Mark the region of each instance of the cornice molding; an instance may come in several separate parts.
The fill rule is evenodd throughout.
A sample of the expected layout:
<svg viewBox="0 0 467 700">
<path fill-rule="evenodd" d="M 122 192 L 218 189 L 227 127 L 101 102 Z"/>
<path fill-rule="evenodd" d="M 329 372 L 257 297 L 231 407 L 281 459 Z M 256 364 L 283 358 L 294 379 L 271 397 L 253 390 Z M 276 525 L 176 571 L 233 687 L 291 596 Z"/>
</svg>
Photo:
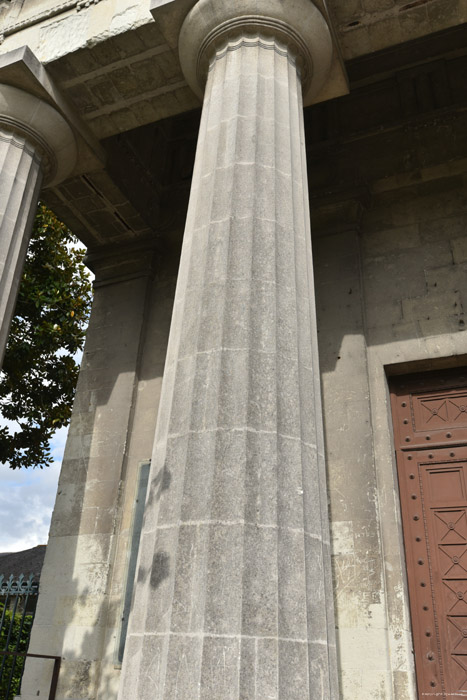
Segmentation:
<svg viewBox="0 0 467 700">
<path fill-rule="evenodd" d="M 65 1 L 53 7 L 25 19 L 6 26 L 0 33 L 0 44 L 4 41 L 5 37 L 9 36 L 29 27 L 47 20 L 74 9 L 78 12 L 83 9 L 85 9 L 92 5 L 98 4 L 101 0 L 65 0 Z"/>
</svg>

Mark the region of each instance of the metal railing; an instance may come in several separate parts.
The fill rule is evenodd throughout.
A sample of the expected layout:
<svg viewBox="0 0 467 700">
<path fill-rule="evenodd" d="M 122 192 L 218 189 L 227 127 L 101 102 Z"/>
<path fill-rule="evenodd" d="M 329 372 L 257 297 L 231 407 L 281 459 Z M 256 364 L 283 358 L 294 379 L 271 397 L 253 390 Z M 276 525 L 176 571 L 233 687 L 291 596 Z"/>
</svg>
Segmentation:
<svg viewBox="0 0 467 700">
<path fill-rule="evenodd" d="M 0 700 L 11 700 L 19 694 L 23 670 L 26 656 L 39 656 L 37 655 L 28 655 L 27 653 L 39 586 L 32 575 L 27 578 L 23 575 L 17 577 L 0 575 Z"/>
</svg>

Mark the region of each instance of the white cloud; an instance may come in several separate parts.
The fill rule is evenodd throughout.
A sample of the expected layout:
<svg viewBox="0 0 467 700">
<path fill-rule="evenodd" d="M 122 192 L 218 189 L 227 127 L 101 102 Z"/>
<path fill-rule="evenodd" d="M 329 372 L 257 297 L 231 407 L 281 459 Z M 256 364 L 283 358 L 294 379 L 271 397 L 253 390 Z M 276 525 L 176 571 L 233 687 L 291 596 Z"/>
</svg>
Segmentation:
<svg viewBox="0 0 467 700">
<path fill-rule="evenodd" d="M 32 469 L 12 470 L 6 465 L 0 464 L 0 552 L 8 552 L 19 551 L 47 543 L 52 510 L 54 505 L 62 458 L 66 440 L 67 428 L 61 428 L 54 436 L 51 443 L 51 451 L 54 462 L 50 467 L 42 469 Z"/>
</svg>

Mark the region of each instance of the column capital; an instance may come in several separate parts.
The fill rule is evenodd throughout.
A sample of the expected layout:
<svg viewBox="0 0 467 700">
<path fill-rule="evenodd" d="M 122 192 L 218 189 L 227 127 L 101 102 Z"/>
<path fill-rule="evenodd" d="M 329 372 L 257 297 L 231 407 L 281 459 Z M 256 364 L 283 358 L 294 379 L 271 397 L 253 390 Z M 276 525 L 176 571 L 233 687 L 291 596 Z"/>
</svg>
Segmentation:
<svg viewBox="0 0 467 700">
<path fill-rule="evenodd" d="M 231 43 L 232 48 L 263 39 L 267 48 L 267 39 L 275 39 L 289 49 L 296 59 L 302 82 L 305 104 L 313 99 L 322 89 L 330 72 L 333 56 L 333 43 L 327 22 L 317 7 L 309 0 L 297 0 L 285 3 L 281 0 L 199 0 L 187 16 L 180 31 L 179 42 L 180 61 L 186 80 L 195 93 L 202 98 L 209 66 L 216 53 Z"/>
<path fill-rule="evenodd" d="M 43 184 L 48 186 L 57 184 L 66 178 L 73 170 L 76 164 L 77 156 L 77 146 L 75 137 L 72 130 L 66 120 L 54 107 L 37 97 L 25 91 L 10 85 L 0 84 L 0 129 L 20 136 L 30 144 L 41 160 L 43 172 Z"/>
</svg>

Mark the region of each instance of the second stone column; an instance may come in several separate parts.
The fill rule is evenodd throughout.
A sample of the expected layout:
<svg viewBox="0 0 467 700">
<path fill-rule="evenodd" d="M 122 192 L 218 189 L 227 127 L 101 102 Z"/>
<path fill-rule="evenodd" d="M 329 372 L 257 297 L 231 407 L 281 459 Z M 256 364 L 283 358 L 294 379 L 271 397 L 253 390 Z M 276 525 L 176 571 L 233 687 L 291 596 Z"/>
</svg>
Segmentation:
<svg viewBox="0 0 467 700">
<path fill-rule="evenodd" d="M 63 116 L 53 107 L 39 98 L 12 86 L 0 83 L 0 368 L 2 363 L 15 306 L 41 186 L 59 183 L 69 175 L 76 164 L 77 148 L 74 134 Z"/>
<path fill-rule="evenodd" d="M 311 250 L 303 123 L 302 88 L 309 90 L 315 75 L 325 76 L 332 49 L 325 20 L 308 0 L 295 1 L 290 19 L 280 0 L 263 3 L 244 1 L 228 3 L 201 0 L 186 19 L 180 40 L 187 77 L 195 89 L 202 90 L 204 63 L 210 62 L 153 456 L 151 486 L 145 514 L 133 608 L 126 645 L 120 698 L 127 700 L 312 700 L 337 698 L 333 610 Z"/>
</svg>

